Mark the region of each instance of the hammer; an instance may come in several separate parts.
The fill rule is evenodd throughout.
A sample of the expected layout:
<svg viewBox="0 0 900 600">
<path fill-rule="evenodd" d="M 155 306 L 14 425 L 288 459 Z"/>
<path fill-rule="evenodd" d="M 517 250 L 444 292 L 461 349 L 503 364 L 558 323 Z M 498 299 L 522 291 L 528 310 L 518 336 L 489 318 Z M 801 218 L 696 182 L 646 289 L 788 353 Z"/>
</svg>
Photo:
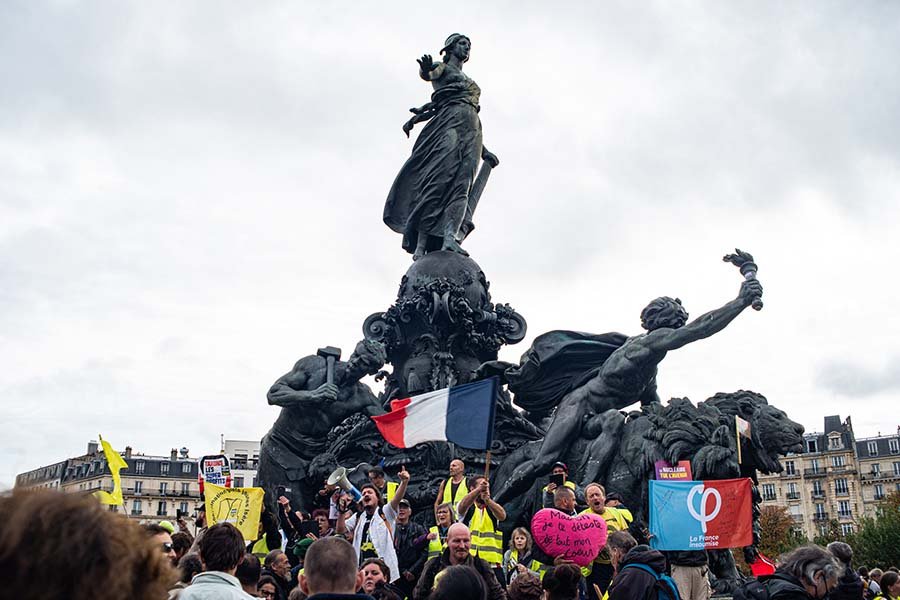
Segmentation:
<svg viewBox="0 0 900 600">
<path fill-rule="evenodd" d="M 335 361 L 339 359 L 341 355 L 341 349 L 339 348 L 328 346 L 317 350 L 317 355 L 326 359 L 326 383 L 330 384 L 334 384 L 334 371 Z"/>
</svg>

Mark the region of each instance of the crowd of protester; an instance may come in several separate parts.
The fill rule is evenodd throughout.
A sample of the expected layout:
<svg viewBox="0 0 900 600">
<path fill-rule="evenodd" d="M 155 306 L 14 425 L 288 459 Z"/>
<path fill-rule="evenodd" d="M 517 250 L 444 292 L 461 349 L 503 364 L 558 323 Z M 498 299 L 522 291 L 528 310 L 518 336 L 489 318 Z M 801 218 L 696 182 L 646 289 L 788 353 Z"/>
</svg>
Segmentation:
<svg viewBox="0 0 900 600">
<path fill-rule="evenodd" d="M 636 524 L 622 499 L 595 482 L 582 489 L 568 480 L 566 464 L 555 463 L 549 484 L 541 490 L 541 505 L 572 516 L 587 512 L 601 516 L 608 525 L 607 542 L 588 567 L 579 567 L 562 556 L 551 556 L 535 544 L 528 527 L 513 528 L 505 546 L 500 524 L 507 519 L 505 509 L 491 498 L 489 482 L 482 476 L 466 477 L 464 464 L 456 458 L 437 491 L 429 529 L 413 520 L 411 503 L 404 498 L 411 474 L 403 467 L 392 482 L 380 467 L 372 467 L 357 503 L 343 490 L 327 485 L 317 496 L 318 506 L 309 514 L 293 509 L 287 497 L 279 496 L 275 513 L 263 509 L 255 539 L 245 539 L 234 525 L 221 523 L 207 527 L 203 507 L 198 511 L 192 532 L 184 520 L 141 525 L 100 506 L 92 497 L 41 491 L 16 491 L 0 498 L 0 571 L 3 581 L 1 597 L 28 598 L 199 600 L 263 598 L 277 600 L 360 598 L 366 600 L 656 600 L 708 600 L 711 594 L 706 552 L 659 552 L 646 544 L 648 532 Z M 748 581 L 733 594 L 737 600 L 899 600 L 900 592 L 897 569 L 853 569 L 851 547 L 838 541 L 825 548 L 807 545 L 779 558 L 775 574 Z"/>
</svg>

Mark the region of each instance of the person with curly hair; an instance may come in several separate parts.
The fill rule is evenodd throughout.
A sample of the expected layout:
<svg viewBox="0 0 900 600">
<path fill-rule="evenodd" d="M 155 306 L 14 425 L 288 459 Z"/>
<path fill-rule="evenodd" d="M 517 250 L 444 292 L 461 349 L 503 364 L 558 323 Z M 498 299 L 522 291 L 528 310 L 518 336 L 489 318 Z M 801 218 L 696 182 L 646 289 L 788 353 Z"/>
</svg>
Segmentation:
<svg viewBox="0 0 900 600">
<path fill-rule="evenodd" d="M 110 512 L 93 497 L 46 490 L 15 490 L 0 496 L 0 567 L 4 598 L 65 598 L 69 600 L 159 600 L 167 597 L 167 591 L 179 578 L 170 560 L 138 524 L 128 521 L 124 516 Z"/>
</svg>

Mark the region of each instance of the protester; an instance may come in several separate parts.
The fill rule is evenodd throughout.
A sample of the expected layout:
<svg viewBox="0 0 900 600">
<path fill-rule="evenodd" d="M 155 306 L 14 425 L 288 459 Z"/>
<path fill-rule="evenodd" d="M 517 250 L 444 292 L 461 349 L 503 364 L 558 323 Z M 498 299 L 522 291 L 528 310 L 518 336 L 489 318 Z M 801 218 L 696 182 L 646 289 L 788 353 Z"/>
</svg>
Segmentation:
<svg viewBox="0 0 900 600">
<path fill-rule="evenodd" d="M 596 514 L 602 517 L 606 523 L 608 533 L 626 530 L 632 514 L 612 506 L 608 506 L 605 488 L 600 483 L 589 483 L 585 488 L 585 492 L 588 508 L 579 514 Z M 607 548 L 602 548 L 589 567 L 583 568 L 582 572 L 586 579 L 588 594 L 593 600 L 599 600 L 596 593 L 597 588 L 602 594 L 607 591 L 614 575 L 613 568 Z"/>
<path fill-rule="evenodd" d="M 320 538 L 335 534 L 334 531 L 329 521 L 328 511 L 323 509 L 314 509 L 311 515 L 312 519 L 316 521 L 318 525 L 318 530 L 316 537 Z"/>
<path fill-rule="evenodd" d="M 205 534 L 207 527 L 205 507 L 205 504 L 200 504 L 197 508 L 197 512 L 194 521 L 195 530 L 193 543 L 189 551 L 192 552 L 199 552 L 199 542 Z M 183 520 L 179 521 L 179 526 L 184 527 L 186 532 L 186 524 Z"/>
<path fill-rule="evenodd" d="M 362 573 L 357 570 L 358 560 L 357 553 L 352 545 L 342 538 L 334 536 L 316 540 L 307 551 L 304 571 L 300 577 L 300 587 L 310 600 L 371 599 L 368 595 L 359 595 L 355 593 L 362 583 Z"/>
<path fill-rule="evenodd" d="M 442 571 L 428 600 L 486 600 L 487 594 L 484 581 L 476 569 L 465 565 L 454 565 Z"/>
<path fill-rule="evenodd" d="M 558 566 L 564 564 L 574 564 L 563 555 L 555 556 L 550 555 L 536 545 L 534 545 L 531 552 L 533 561 L 530 566 L 531 570 L 541 573 L 542 578 L 550 566 Z M 571 516 L 575 514 L 575 500 L 573 491 L 567 487 L 564 487 L 554 490 L 554 506 L 551 510 L 557 510 L 567 515 Z"/>
<path fill-rule="evenodd" d="M 455 523 L 450 528 L 448 535 L 448 548 L 438 557 L 432 558 L 426 563 L 421 576 L 413 592 L 413 600 L 426 600 L 434 588 L 436 580 L 442 571 L 452 566 L 459 565 L 465 565 L 473 567 L 485 582 L 488 600 L 505 600 L 506 595 L 489 564 L 484 560 L 471 554 L 471 535 L 468 527 L 461 523 Z"/>
<path fill-rule="evenodd" d="M 577 516 L 576 505 L 576 499 L 575 492 L 567 487 L 559 487 L 553 493 L 553 507 L 558 510 L 569 516 Z"/>
<path fill-rule="evenodd" d="M 604 503 L 607 508 L 616 508 L 626 521 L 630 524 L 633 520 L 633 516 L 629 508 L 624 505 L 622 495 L 616 492 L 612 492 L 607 495 Z"/>
<path fill-rule="evenodd" d="M 400 578 L 396 552 L 392 539 L 392 532 L 395 528 L 399 503 L 405 494 L 410 476 L 404 466 L 398 474 L 401 482 L 393 499 L 381 508 L 381 496 L 377 489 L 370 484 L 364 484 L 361 491 L 362 495 L 360 502 L 362 509 L 358 514 L 354 514 L 348 518 L 350 510 L 340 511 L 335 529 L 338 534 L 344 534 L 348 532 L 352 535 L 353 547 L 357 553 L 357 561 L 359 565 L 367 558 L 381 558 L 388 566 L 394 578 Z"/>
<path fill-rule="evenodd" d="M 398 514 L 396 526 L 394 533 L 394 544 L 396 552 L 400 577 L 394 582 L 404 597 L 410 595 L 427 559 L 425 548 L 429 541 L 427 532 L 423 526 L 417 523 L 411 522 L 412 510 L 410 502 L 404 498 L 398 503 Z"/>
<path fill-rule="evenodd" d="M 563 476 L 563 485 L 567 487 L 577 494 L 577 488 L 575 482 L 568 480 L 568 468 L 566 464 L 562 462 L 557 462 L 552 465 L 551 476 Z M 551 481 L 548 485 L 544 486 L 542 490 L 542 507 L 547 508 L 554 506 L 554 493 L 557 488 L 557 484 Z"/>
<path fill-rule="evenodd" d="M 533 542 L 530 532 L 524 527 L 515 528 L 510 537 L 510 545 L 508 550 L 504 553 L 502 565 L 504 581 L 508 584 L 524 573 L 531 573 L 540 578 L 545 569 L 540 562 L 532 558 L 532 550 Z"/>
<path fill-rule="evenodd" d="M 677 589 L 673 581 L 665 576 L 671 588 L 661 587 L 660 578 L 665 575 L 666 561 L 663 554 L 644 545 L 637 545 L 632 535 L 624 531 L 615 531 L 609 535 L 607 542 L 610 558 L 616 574 L 608 589 L 608 600 L 630 600 L 640 598 L 650 598 L 650 590 L 669 589 L 667 596 L 673 600 L 677 600 Z"/>
<path fill-rule="evenodd" d="M 541 582 L 542 588 L 545 592 L 544 600 L 576 600 L 579 596 L 579 585 L 582 579 L 582 574 L 580 569 L 574 564 L 562 564 L 548 569 Z M 641 598 L 638 595 L 633 598 Z"/>
<path fill-rule="evenodd" d="M 258 593 L 258 597 L 268 600 L 277 600 L 279 597 L 279 587 L 277 581 L 272 576 L 266 575 L 261 575 L 257 585 Z"/>
<path fill-rule="evenodd" d="M 130 600 L 158 600 L 166 597 L 167 591 L 178 578 L 168 559 L 140 527 L 117 514 L 110 512 L 92 496 L 45 490 L 18 490 L 0 495 L 0 576 L 3 598 L 64 598 L 68 600 L 95 600 L 99 598 L 126 598 Z"/>
<path fill-rule="evenodd" d="M 843 574 L 839 577 L 837 586 L 827 595 L 829 600 L 859 600 L 863 597 L 865 585 L 858 573 L 852 567 L 852 560 L 853 552 L 851 547 L 847 543 L 835 541 L 826 546 L 826 550 L 836 558 L 843 569 Z"/>
<path fill-rule="evenodd" d="M 736 600 L 767 598 L 771 600 L 820 600 L 827 597 L 830 592 L 837 587 L 838 581 L 844 569 L 831 553 L 818 545 L 809 545 L 798 548 L 782 558 L 774 574 L 764 579 L 749 581 L 736 590 L 733 595 Z"/>
<path fill-rule="evenodd" d="M 499 580 L 503 580 L 502 564 L 503 560 L 502 533 L 499 529 L 498 524 L 506 519 L 506 510 L 491 497 L 489 483 L 485 476 L 476 476 L 473 480 L 472 490 L 459 502 L 458 511 L 461 522 L 468 526 L 471 533 L 471 547 L 472 555 L 482 559 L 490 565 Z"/>
<path fill-rule="evenodd" d="M 542 600 L 544 593 L 540 579 L 534 575 L 529 570 L 523 574 L 516 576 L 508 586 L 507 591 L 509 600 Z"/>
<path fill-rule="evenodd" d="M 454 507 L 450 502 L 439 504 L 435 511 L 436 521 L 436 525 L 431 527 L 428 535 L 427 560 L 440 555 L 446 548 L 446 543 L 447 533 L 451 525 L 456 522 Z"/>
<path fill-rule="evenodd" d="M 883 575 L 883 571 L 878 568 L 874 568 L 869 572 L 870 582 L 870 589 L 874 595 L 880 595 L 882 592 L 880 584 L 880 581 Z"/>
<path fill-rule="evenodd" d="M 273 550 L 281 548 L 282 540 L 278 525 L 278 519 L 264 504 L 260 514 L 260 518 L 258 528 L 257 538 L 247 544 L 247 551 L 258 557 L 260 561 L 264 561 L 267 555 Z"/>
<path fill-rule="evenodd" d="M 176 600 L 181 597 L 182 590 L 190 584 L 194 576 L 203 571 L 203 564 L 198 554 L 194 553 L 188 553 L 183 556 L 179 562 L 178 566 L 179 574 L 179 580 L 169 591 L 168 600 Z"/>
<path fill-rule="evenodd" d="M 377 600 L 400 600 L 404 597 L 400 590 L 389 583 L 391 576 L 390 570 L 384 562 L 380 559 L 375 558 L 365 559 L 360 570 L 363 576 L 360 591 L 371 596 Z"/>
<path fill-rule="evenodd" d="M 261 564 L 258 558 L 254 555 L 246 552 L 236 570 L 235 576 L 239 581 L 244 592 L 255 597 L 258 593 L 258 585 L 261 575 Z"/>
<path fill-rule="evenodd" d="M 895 571 L 889 570 L 883 573 L 880 584 L 881 590 L 881 594 L 876 598 L 882 598 L 885 600 L 897 600 L 900 596 L 900 575 Z"/>
<path fill-rule="evenodd" d="M 142 527 L 150 539 L 170 562 L 173 567 L 177 567 L 178 559 L 173 544 L 170 532 L 165 528 L 157 524 L 147 524 Z"/>
<path fill-rule="evenodd" d="M 366 472 L 370 483 L 376 487 L 386 501 L 390 502 L 393 498 L 398 488 L 398 483 L 388 480 L 385 475 L 384 469 L 377 465 L 372 467 Z"/>
<path fill-rule="evenodd" d="M 292 586 L 290 584 L 290 576 L 291 566 L 287 555 L 279 548 L 268 553 L 265 557 L 261 574 L 262 577 L 270 577 L 275 584 L 277 589 L 276 600 L 287 600 L 287 596 Z"/>
<path fill-rule="evenodd" d="M 696 550 L 694 551 L 670 551 L 665 553 L 670 569 L 671 577 L 675 582 L 682 600 L 707 600 L 711 597 L 712 593 L 709 577 L 708 556 L 706 550 Z"/>
<path fill-rule="evenodd" d="M 240 582 L 234 575 L 245 554 L 245 546 L 243 538 L 237 528 L 229 523 L 218 523 L 208 528 L 199 543 L 199 552 L 206 571 L 195 576 L 191 584 L 182 593 L 179 600 L 244 600 L 251 597 L 243 590 Z"/>
<path fill-rule="evenodd" d="M 449 477 L 441 482 L 438 491 L 434 505 L 435 514 L 440 504 L 449 503 L 453 508 L 454 516 L 458 516 L 457 508 L 459 503 L 469 492 L 467 485 L 465 474 L 465 465 L 461 459 L 453 459 L 449 465 Z"/>
<path fill-rule="evenodd" d="M 173 549 L 176 557 L 176 564 L 179 564 L 182 557 L 188 553 L 193 543 L 193 537 L 188 533 L 183 531 L 179 531 L 171 535 Z"/>
</svg>

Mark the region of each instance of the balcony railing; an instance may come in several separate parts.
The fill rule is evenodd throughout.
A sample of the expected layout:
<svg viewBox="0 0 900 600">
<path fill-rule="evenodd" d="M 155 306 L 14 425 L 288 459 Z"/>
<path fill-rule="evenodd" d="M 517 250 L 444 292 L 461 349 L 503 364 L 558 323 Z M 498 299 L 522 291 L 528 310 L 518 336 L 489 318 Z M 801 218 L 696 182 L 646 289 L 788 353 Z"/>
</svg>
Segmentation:
<svg viewBox="0 0 900 600">
<path fill-rule="evenodd" d="M 775 501 L 777 497 L 776 496 L 775 494 L 764 494 L 762 497 L 763 501 Z"/>
<path fill-rule="evenodd" d="M 875 473 L 871 472 L 867 473 L 864 473 L 860 476 L 862 480 L 872 480 L 885 479 L 900 478 L 900 474 L 892 471 L 882 472 Z"/>
<path fill-rule="evenodd" d="M 879 494 L 875 493 L 874 498 L 877 502 L 877 500 L 881 500 L 885 498 L 885 494 L 883 493 Z"/>
<path fill-rule="evenodd" d="M 826 512 L 818 512 L 813 515 L 813 520 L 817 522 L 827 521 L 828 519 L 828 513 Z"/>
<path fill-rule="evenodd" d="M 843 512 L 839 511 L 837 515 L 841 518 L 852 518 L 852 511 L 847 511 Z"/>
<path fill-rule="evenodd" d="M 804 471 L 804 477 L 822 477 L 826 476 L 826 470 L 823 468 L 805 468 Z"/>
<path fill-rule="evenodd" d="M 800 476 L 800 473 L 795 470 L 796 471 L 785 471 L 782 475 L 783 478 L 796 478 Z"/>
<path fill-rule="evenodd" d="M 835 491 L 835 495 L 838 496 L 849 496 L 849 489 L 836 489 Z"/>
<path fill-rule="evenodd" d="M 788 500 L 799 500 L 800 496 L 800 492 L 787 492 L 786 496 Z"/>
<path fill-rule="evenodd" d="M 820 500 L 825 498 L 825 494 L 824 490 L 813 490 L 811 493 L 811 497 L 815 500 Z"/>
</svg>

